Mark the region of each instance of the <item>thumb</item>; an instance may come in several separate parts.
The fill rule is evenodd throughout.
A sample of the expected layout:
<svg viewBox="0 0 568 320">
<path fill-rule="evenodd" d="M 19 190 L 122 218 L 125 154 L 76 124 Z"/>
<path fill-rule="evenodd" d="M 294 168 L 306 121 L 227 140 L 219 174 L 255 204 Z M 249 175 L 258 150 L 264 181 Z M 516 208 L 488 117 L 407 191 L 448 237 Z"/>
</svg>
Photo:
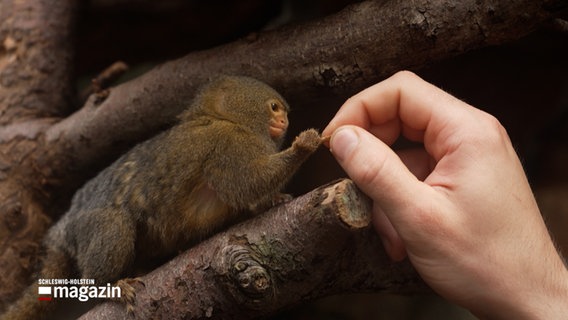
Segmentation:
<svg viewBox="0 0 568 320">
<path fill-rule="evenodd" d="M 420 201 L 419 197 L 425 196 L 425 186 L 410 171 L 392 149 L 380 140 L 362 128 L 354 126 L 344 126 L 337 129 L 331 137 L 330 146 L 333 155 L 346 172 L 362 191 L 370 197 L 383 211 L 396 229 L 400 223 L 405 223 L 400 219 L 405 219 L 403 212 L 412 212 L 412 207 L 419 206 Z"/>
</svg>

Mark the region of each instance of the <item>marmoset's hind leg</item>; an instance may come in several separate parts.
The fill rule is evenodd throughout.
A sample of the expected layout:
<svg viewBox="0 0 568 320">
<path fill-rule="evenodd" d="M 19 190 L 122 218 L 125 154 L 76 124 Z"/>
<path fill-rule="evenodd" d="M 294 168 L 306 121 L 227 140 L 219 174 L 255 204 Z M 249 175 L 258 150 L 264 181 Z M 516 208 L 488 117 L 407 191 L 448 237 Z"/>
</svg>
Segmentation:
<svg viewBox="0 0 568 320">
<path fill-rule="evenodd" d="M 82 278 L 89 279 L 94 279 L 97 286 L 105 286 L 109 283 L 119 286 L 121 290 L 120 300 L 125 303 L 129 312 L 132 312 L 135 294 L 134 289 L 130 284 L 130 280 L 118 280 L 127 275 L 132 266 L 136 255 L 135 249 L 136 233 L 136 226 L 133 220 L 128 214 L 112 209 L 106 209 L 90 213 L 87 219 L 96 220 L 88 224 L 98 231 L 92 230 L 86 231 L 85 237 L 81 239 L 80 243 L 77 247 L 77 265 Z"/>
</svg>

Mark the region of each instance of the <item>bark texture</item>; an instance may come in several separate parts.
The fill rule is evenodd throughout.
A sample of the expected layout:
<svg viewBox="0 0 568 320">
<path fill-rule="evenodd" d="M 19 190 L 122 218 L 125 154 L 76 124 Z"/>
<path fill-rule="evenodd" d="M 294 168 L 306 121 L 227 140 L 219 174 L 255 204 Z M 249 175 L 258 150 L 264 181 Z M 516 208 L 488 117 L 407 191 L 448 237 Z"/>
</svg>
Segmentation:
<svg viewBox="0 0 568 320">
<path fill-rule="evenodd" d="M 48 214 L 53 200 L 49 185 L 57 185 L 61 173 L 53 163 L 56 159 L 40 142 L 47 129 L 69 111 L 72 91 L 72 69 L 73 47 L 71 42 L 76 6 L 73 0 L 63 0 L 54 5 L 50 0 L 24 1 L 1 0 L 0 5 L 0 281 L 0 308 L 27 284 L 29 275 L 34 266 L 39 242 L 51 222 Z"/>
<path fill-rule="evenodd" d="M 414 68 L 473 49 L 514 40 L 534 30 L 567 6 L 567 0 L 461 1 L 458 5 L 453 1 L 366 1 L 321 20 L 249 36 L 239 41 L 205 51 L 192 53 L 180 59 L 163 64 L 140 77 L 111 89 L 106 97 L 92 95 L 81 109 L 71 114 L 73 108 L 71 96 L 73 84 L 73 32 L 77 15 L 77 1 L 19 0 L 0 0 L 0 311 L 27 284 L 37 256 L 40 240 L 54 217 L 61 213 L 72 193 L 86 178 L 94 166 L 100 168 L 120 152 L 174 122 L 176 115 L 188 105 L 199 85 L 218 73 L 248 75 L 265 81 L 277 88 L 291 101 L 301 101 L 303 106 L 311 105 L 320 98 L 328 96 L 344 98 L 399 69 Z M 296 232 L 309 234 L 302 226 Z"/>
<path fill-rule="evenodd" d="M 342 180 L 320 188 L 273 209 L 254 219 L 233 227 L 205 241 L 141 279 L 145 286 L 137 285 L 135 317 L 139 319 L 250 319 L 267 316 L 285 307 L 327 295 L 344 292 L 361 292 L 424 293 L 430 291 L 408 263 L 392 263 L 383 251 L 379 238 L 370 225 L 371 202 L 350 180 Z M 114 302 L 109 302 L 96 307 L 80 319 L 120 319 L 127 316 L 125 306 Z"/>
</svg>

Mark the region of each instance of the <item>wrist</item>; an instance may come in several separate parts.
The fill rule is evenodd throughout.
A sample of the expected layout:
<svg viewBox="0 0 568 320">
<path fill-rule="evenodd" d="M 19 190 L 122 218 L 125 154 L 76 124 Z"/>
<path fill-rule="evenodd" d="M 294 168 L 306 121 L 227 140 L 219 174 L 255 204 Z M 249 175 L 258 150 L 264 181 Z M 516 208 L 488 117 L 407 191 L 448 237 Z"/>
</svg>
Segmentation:
<svg viewBox="0 0 568 320">
<path fill-rule="evenodd" d="M 556 280 L 552 282 L 548 288 L 542 287 L 545 291 L 540 298 L 541 303 L 534 306 L 534 310 L 535 318 L 542 319 L 565 319 L 568 314 L 568 270 L 564 264 L 559 271 L 557 276 L 551 277 Z"/>
<path fill-rule="evenodd" d="M 509 299 L 503 297 L 509 301 L 504 309 L 500 312 L 496 314 L 496 318 L 503 319 L 565 319 L 568 314 L 568 269 L 561 261 L 559 264 L 551 263 L 551 265 L 556 264 L 556 267 L 543 267 L 547 276 L 539 281 L 534 281 L 532 286 L 513 294 L 509 295 Z M 520 278 L 519 281 L 524 281 Z"/>
<path fill-rule="evenodd" d="M 497 275 L 495 272 L 490 279 L 485 279 L 492 285 L 484 285 L 477 289 L 477 294 L 470 296 L 471 300 L 461 302 L 462 305 L 470 309 L 473 314 L 482 319 L 565 319 L 568 314 L 568 268 L 554 249 L 554 254 L 543 254 L 533 259 L 534 264 L 529 263 L 517 270 L 509 270 L 508 274 Z"/>
</svg>

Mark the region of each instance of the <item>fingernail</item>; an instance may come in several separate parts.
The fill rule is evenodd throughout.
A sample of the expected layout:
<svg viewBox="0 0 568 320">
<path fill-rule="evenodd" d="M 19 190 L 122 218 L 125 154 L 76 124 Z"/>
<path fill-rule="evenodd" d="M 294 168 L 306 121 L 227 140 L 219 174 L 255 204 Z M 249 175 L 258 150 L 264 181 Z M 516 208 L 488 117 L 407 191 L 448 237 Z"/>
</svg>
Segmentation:
<svg viewBox="0 0 568 320">
<path fill-rule="evenodd" d="M 359 137 L 356 132 L 351 128 L 347 127 L 338 129 L 333 135 L 331 139 L 331 151 L 336 158 L 341 161 L 349 157 L 359 142 Z"/>
</svg>

